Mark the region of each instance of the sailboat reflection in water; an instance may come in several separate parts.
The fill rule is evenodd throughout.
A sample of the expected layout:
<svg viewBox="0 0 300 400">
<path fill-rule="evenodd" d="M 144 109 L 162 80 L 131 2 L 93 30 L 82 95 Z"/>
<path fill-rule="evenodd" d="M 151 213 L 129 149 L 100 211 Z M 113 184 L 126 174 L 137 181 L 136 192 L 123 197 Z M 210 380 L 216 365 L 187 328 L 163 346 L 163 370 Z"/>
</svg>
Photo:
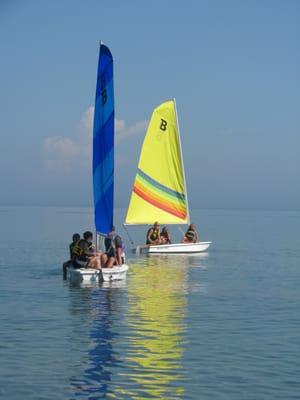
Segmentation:
<svg viewBox="0 0 300 400">
<path fill-rule="evenodd" d="M 132 273 L 128 288 L 128 299 L 127 320 L 129 333 L 127 353 L 123 361 L 127 368 L 118 377 L 113 391 L 117 398 L 151 398 L 176 399 L 184 398 L 184 377 L 182 365 L 182 360 L 184 349 L 185 320 L 184 319 L 186 304 L 187 269 L 183 268 L 181 264 L 177 265 L 174 259 L 163 264 L 159 258 L 147 258 L 137 264 L 132 263 Z"/>
<path fill-rule="evenodd" d="M 78 325 L 73 328 L 78 332 L 78 338 L 74 337 L 73 341 L 74 347 L 72 354 L 76 352 L 80 349 L 80 357 L 81 361 L 76 376 L 75 374 L 70 378 L 72 398 L 106 398 L 108 392 L 111 392 L 111 385 L 115 364 L 121 365 L 121 361 L 117 361 L 119 357 L 113 348 L 113 344 L 117 335 L 112 327 L 120 325 L 118 319 L 123 317 L 119 309 L 124 302 L 122 291 L 115 287 L 102 288 L 92 287 L 73 287 L 71 294 L 71 312 L 78 315 L 77 321 Z M 86 331 L 86 338 L 84 336 L 83 329 Z M 110 285 L 119 284 L 117 282 Z"/>
<path fill-rule="evenodd" d="M 127 283 L 123 281 L 108 283 L 109 287 L 73 287 L 71 292 L 73 321 L 76 313 L 78 317 L 73 331 L 77 333 L 72 341 L 72 355 L 78 360 L 73 368 L 73 376 L 71 380 L 71 398 L 92 398 L 141 399 L 145 398 L 184 399 L 186 375 L 183 366 L 183 358 L 185 338 L 185 318 L 188 269 L 182 267 L 181 259 L 165 259 L 163 264 L 160 258 L 146 258 L 132 264 L 132 274 Z M 115 286 L 121 284 L 126 286 L 126 290 Z M 79 357 L 75 356 L 79 351 Z"/>
</svg>

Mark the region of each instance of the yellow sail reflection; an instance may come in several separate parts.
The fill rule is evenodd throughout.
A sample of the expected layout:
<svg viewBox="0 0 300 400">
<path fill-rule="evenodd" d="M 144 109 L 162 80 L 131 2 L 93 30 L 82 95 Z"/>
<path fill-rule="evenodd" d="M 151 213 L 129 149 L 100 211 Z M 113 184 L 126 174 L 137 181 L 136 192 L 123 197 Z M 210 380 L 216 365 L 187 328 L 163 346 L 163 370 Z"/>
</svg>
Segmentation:
<svg viewBox="0 0 300 400">
<path fill-rule="evenodd" d="M 158 258 L 145 258 L 143 266 L 131 264 L 132 274 L 128 283 L 128 324 L 131 334 L 127 355 L 124 361 L 131 373 L 121 377 L 124 384 L 115 391 L 122 397 L 127 396 L 132 399 L 155 398 L 166 399 L 183 398 L 184 392 L 182 385 L 181 363 L 183 351 L 184 314 L 186 306 L 185 292 L 186 271 L 183 267 L 174 265 L 174 260 Z"/>
</svg>

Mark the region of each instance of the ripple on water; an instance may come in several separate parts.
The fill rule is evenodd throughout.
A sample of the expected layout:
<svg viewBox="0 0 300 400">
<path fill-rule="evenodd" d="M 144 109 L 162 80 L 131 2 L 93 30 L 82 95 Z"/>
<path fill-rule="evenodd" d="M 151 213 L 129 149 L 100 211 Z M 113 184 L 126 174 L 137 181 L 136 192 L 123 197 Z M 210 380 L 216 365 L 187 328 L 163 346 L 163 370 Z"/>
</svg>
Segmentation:
<svg viewBox="0 0 300 400">
<path fill-rule="evenodd" d="M 127 399 L 246 399 L 297 399 L 300 393 L 299 380 L 300 373 L 299 268 L 296 237 L 299 230 L 299 219 L 260 215 L 226 212 L 216 211 L 209 213 L 209 220 L 215 218 L 216 230 L 210 234 L 217 240 L 210 252 L 202 256 L 133 257 L 128 259 L 130 266 L 127 282 L 98 285 L 72 286 L 61 280 L 61 261 L 65 256 L 65 245 L 58 236 L 57 227 L 65 231 L 65 223 L 74 224 L 75 216 L 86 225 L 86 213 L 48 211 L 44 214 L 40 210 L 41 221 L 48 224 L 43 232 L 50 232 L 48 239 L 21 237 L 16 237 L 13 244 L 0 242 L 2 251 L 0 289 L 1 296 L 0 309 L 1 324 L 0 333 L 0 397 L 4 399 L 95 399 L 104 398 Z M 28 213 L 24 217 L 22 226 L 38 220 Z M 256 234 L 248 235 L 240 227 L 246 224 L 249 229 L 254 226 Z M 63 240 L 67 243 L 70 227 Z M 60 219 L 64 219 L 64 225 L 59 225 Z M 10 213 L 8 219 L 13 218 L 14 214 Z"/>
</svg>

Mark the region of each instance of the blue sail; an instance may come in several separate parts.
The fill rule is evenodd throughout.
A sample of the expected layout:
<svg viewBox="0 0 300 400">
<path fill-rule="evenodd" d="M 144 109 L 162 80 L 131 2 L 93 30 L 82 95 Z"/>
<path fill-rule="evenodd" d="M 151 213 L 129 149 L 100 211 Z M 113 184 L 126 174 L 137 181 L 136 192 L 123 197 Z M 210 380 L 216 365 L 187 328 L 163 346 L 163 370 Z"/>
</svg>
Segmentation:
<svg viewBox="0 0 300 400">
<path fill-rule="evenodd" d="M 113 59 L 110 50 L 105 45 L 101 44 L 100 47 L 95 103 L 93 137 L 93 179 L 94 197 L 95 219 L 96 232 L 104 235 L 108 233 L 112 230 L 113 223 L 114 177 L 114 104 L 113 81 Z"/>
</svg>

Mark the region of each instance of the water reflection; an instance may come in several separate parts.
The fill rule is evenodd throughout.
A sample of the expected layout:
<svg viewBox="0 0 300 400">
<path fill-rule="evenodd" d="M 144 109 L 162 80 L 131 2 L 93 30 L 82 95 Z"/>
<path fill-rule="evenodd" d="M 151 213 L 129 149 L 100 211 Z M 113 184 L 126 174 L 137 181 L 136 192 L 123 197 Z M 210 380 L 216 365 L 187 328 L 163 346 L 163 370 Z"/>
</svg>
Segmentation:
<svg viewBox="0 0 300 400">
<path fill-rule="evenodd" d="M 127 368 L 119 378 L 120 383 L 114 387 L 115 398 L 124 398 L 137 399 L 152 398 L 175 399 L 184 398 L 183 377 L 181 364 L 184 347 L 184 336 L 185 326 L 184 317 L 186 305 L 185 293 L 187 269 L 183 267 L 182 259 L 163 257 L 148 257 L 131 263 L 131 272 L 128 284 L 128 306 L 127 313 L 128 335 L 128 347 L 124 362 Z"/>
<path fill-rule="evenodd" d="M 165 399 L 184 399 L 185 374 L 182 363 L 185 344 L 184 340 L 185 330 L 186 296 L 189 290 L 187 282 L 188 266 L 194 265 L 196 259 L 192 257 L 152 257 L 146 258 L 142 257 L 129 260 L 130 268 L 127 281 L 118 283 L 119 287 L 109 284 L 99 287 L 87 287 L 71 288 L 70 293 L 71 302 L 70 307 L 75 332 L 79 331 L 78 340 L 75 333 L 73 340 L 73 350 L 78 352 L 78 348 L 82 348 L 79 364 L 71 379 L 72 393 L 71 398 L 82 398 L 97 399 L 101 398 L 134 399 L 160 398 Z M 78 360 L 78 355 L 73 356 Z"/>
<path fill-rule="evenodd" d="M 147 263 L 150 264 L 154 263 L 155 265 L 159 264 L 160 265 L 166 265 L 172 268 L 175 266 L 183 268 L 192 267 L 199 267 L 206 270 L 209 253 L 204 252 L 199 254 L 195 253 L 196 254 L 177 254 L 179 255 L 171 254 L 151 254 L 147 259 Z"/>
<path fill-rule="evenodd" d="M 118 334 L 114 328 L 123 313 L 121 309 L 124 302 L 122 300 L 123 295 L 122 288 L 115 287 L 118 285 L 108 285 L 96 287 L 72 287 L 70 292 L 71 298 L 71 303 L 70 310 L 72 314 L 76 314 L 81 313 L 80 318 L 77 322 L 76 329 L 85 329 L 86 337 L 82 331 L 76 340 L 77 334 L 75 333 L 72 341 L 75 347 L 83 349 L 81 363 L 81 367 L 71 379 L 73 397 L 97 399 L 106 397 L 110 389 L 110 385 L 114 368 L 120 363 L 118 355 L 114 350 L 113 344 Z"/>
</svg>

